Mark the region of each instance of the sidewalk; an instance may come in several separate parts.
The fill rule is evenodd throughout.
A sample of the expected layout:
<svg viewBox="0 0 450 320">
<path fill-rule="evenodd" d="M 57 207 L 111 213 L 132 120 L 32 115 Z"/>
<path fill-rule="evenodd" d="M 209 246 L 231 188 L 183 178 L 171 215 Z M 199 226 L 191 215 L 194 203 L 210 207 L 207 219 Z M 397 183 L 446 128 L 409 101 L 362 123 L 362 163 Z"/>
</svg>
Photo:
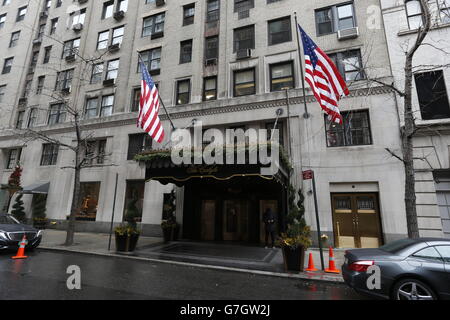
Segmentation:
<svg viewBox="0 0 450 320">
<path fill-rule="evenodd" d="M 74 239 L 75 244 L 69 247 L 63 246 L 67 232 L 49 229 L 44 231 L 43 239 L 39 249 L 98 255 L 103 256 L 173 264 L 195 267 L 224 270 L 254 274 L 312 280 L 335 282 L 343 282 L 342 276 L 320 272 L 305 272 L 293 274 L 284 272 L 282 253 L 280 249 L 266 249 L 259 247 L 243 246 L 232 244 L 219 244 L 183 241 L 164 244 L 161 238 L 140 236 L 136 251 L 130 254 L 119 253 L 115 252 L 115 240 L 113 235 L 111 241 L 111 251 L 108 251 L 109 235 L 94 233 L 76 233 Z M 305 259 L 308 260 L 309 252 L 312 252 L 316 268 L 320 269 L 320 255 L 317 249 L 313 248 L 306 253 Z M 335 261 L 338 268 L 342 265 L 344 251 L 337 249 L 335 253 Z M 325 267 L 328 267 L 328 250 L 324 250 L 324 259 Z M 309 261 L 305 261 L 306 266 Z"/>
</svg>

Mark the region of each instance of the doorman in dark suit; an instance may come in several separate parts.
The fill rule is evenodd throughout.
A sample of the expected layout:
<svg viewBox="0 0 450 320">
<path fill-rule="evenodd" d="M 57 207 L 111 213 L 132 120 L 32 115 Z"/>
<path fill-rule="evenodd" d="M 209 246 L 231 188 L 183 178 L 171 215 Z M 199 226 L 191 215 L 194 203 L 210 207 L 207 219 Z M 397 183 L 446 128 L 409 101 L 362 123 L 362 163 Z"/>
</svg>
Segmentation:
<svg viewBox="0 0 450 320">
<path fill-rule="evenodd" d="M 275 237 L 275 228 L 276 216 L 274 212 L 269 208 L 267 208 L 263 215 L 263 221 L 265 225 L 265 243 L 266 249 L 268 246 L 268 240 L 270 234 L 271 240 L 271 245 L 272 249 L 274 247 Z"/>
</svg>

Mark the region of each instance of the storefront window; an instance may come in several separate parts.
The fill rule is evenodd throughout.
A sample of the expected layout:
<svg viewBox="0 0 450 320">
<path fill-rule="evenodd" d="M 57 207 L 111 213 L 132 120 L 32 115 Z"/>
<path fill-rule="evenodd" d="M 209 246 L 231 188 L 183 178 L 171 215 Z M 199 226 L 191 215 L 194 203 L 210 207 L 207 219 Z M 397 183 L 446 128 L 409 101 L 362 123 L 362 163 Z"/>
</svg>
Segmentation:
<svg viewBox="0 0 450 320">
<path fill-rule="evenodd" d="M 80 200 L 80 204 L 79 211 L 76 216 L 77 221 L 78 220 L 91 221 L 95 221 L 98 208 L 98 202 L 101 182 L 82 182 L 81 185 L 80 196 L 81 194 Z"/>
<path fill-rule="evenodd" d="M 137 223 L 142 221 L 143 206 L 144 202 L 145 180 L 139 180 L 137 181 L 127 181 L 126 192 L 125 204 L 124 209 L 124 220 L 127 215 L 132 215 Z"/>
</svg>

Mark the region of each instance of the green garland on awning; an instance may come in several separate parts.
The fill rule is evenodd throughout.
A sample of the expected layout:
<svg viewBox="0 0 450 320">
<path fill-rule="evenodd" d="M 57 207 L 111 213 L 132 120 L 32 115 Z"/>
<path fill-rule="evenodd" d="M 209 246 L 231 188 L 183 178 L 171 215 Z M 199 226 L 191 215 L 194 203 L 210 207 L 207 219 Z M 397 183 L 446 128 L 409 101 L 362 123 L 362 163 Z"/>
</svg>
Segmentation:
<svg viewBox="0 0 450 320">
<path fill-rule="evenodd" d="M 150 162 L 158 160 L 164 160 L 170 158 L 172 150 L 170 149 L 157 149 L 153 150 L 145 151 L 134 156 L 134 160 L 140 162 Z M 283 147 L 284 146 L 279 145 L 280 151 L 280 159 L 282 166 L 290 172 L 293 168 L 290 161 L 288 156 Z M 251 144 L 253 145 L 245 144 L 245 152 L 254 152 L 259 148 L 260 144 Z M 228 149 L 229 150 L 233 148 L 235 153 L 237 152 L 237 146 L 233 146 L 223 145 L 223 151 L 225 155 Z M 195 154 L 199 152 L 203 153 L 203 149 L 197 149 L 191 148 L 191 155 L 193 158 Z M 270 146 L 271 144 L 269 141 L 266 146 Z"/>
</svg>

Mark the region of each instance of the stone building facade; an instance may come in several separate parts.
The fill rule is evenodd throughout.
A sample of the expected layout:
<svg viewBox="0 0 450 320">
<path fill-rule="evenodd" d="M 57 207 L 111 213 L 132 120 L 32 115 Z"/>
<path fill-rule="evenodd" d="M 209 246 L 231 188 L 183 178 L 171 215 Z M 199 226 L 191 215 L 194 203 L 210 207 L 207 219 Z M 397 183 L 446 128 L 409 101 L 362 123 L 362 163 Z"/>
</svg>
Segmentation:
<svg viewBox="0 0 450 320">
<path fill-rule="evenodd" d="M 164 202 L 172 190 L 176 192 L 177 220 L 182 226 L 182 237 L 197 240 L 229 240 L 251 242 L 261 242 L 261 213 L 270 206 L 283 218 L 286 210 L 281 189 L 262 180 L 236 179 L 223 182 L 197 179 L 179 186 L 146 180 L 146 167 L 133 160 L 133 155 L 145 148 L 157 149 L 166 147 L 168 140 L 159 145 L 150 143 L 136 126 L 137 110 L 136 99 L 140 85 L 137 56 L 139 52 L 158 86 L 161 97 L 177 128 L 189 127 L 194 118 L 206 128 L 271 129 L 277 119 L 277 110 L 283 110 L 277 122 L 283 137 L 282 141 L 294 170 L 289 180 L 305 193 L 306 221 L 317 231 L 311 181 L 302 179 L 302 171 L 310 169 L 315 171 L 321 231 L 329 236 L 330 243 L 340 247 L 373 247 L 405 236 L 407 232 L 403 198 L 403 167 L 385 150 L 400 151 L 400 131 L 398 109 L 394 93 L 387 87 L 375 85 L 366 78 L 393 81 L 384 29 L 370 24 L 380 7 L 378 0 L 358 0 L 352 1 L 320 0 L 309 2 L 290 0 L 246 0 L 224 1 L 213 0 L 65 1 L 17 1 L 0 6 L 0 18 L 6 14 L 5 23 L 0 25 L 0 68 L 4 68 L 5 58 L 14 57 L 11 69 L 0 75 L 2 117 L 0 121 L 1 183 L 6 183 L 17 160 L 23 167 L 23 187 L 49 184 L 47 197 L 47 216 L 63 229 L 70 208 L 73 184 L 73 171 L 67 168 L 73 161 L 73 152 L 63 147 L 55 148 L 40 140 L 24 141 L 17 135 L 27 129 L 39 130 L 68 144 L 75 142 L 70 119 L 58 103 L 63 98 L 70 105 L 83 110 L 83 129 L 91 135 L 93 153 L 106 155 L 82 171 L 82 198 L 77 229 L 107 233 L 114 210 L 114 223 L 121 223 L 128 205 L 134 198 L 142 215 L 141 226 L 145 235 L 159 235 Z M 328 123 L 308 87 L 303 96 L 294 12 L 297 12 L 298 22 L 318 45 L 333 58 L 348 82 L 351 94 L 340 102 L 346 125 L 340 128 Z M 28 216 L 32 215 L 33 190 L 24 197 Z M 19 8 L 29 5 L 23 21 L 16 21 Z M 13 32 L 22 31 L 14 47 L 9 47 Z M 161 114 L 165 130 L 170 137 L 171 127 L 165 115 Z M 115 207 L 113 211 L 116 174 L 119 174 Z M 363 73 L 357 71 L 363 64 L 370 67 Z M 305 117 L 305 98 L 309 117 Z"/>
</svg>

